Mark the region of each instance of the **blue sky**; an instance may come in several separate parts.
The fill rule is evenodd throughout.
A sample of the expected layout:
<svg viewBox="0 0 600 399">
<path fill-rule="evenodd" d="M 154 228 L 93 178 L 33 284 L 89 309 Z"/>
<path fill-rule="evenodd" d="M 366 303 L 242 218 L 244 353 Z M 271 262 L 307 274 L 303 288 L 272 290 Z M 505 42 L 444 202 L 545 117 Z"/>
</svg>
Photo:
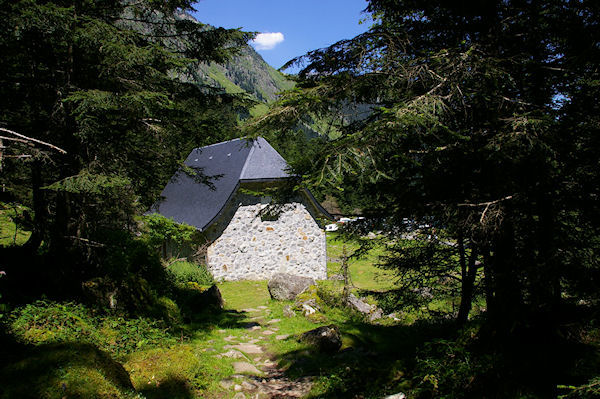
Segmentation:
<svg viewBox="0 0 600 399">
<path fill-rule="evenodd" d="M 263 33 L 253 45 L 267 63 L 277 69 L 290 59 L 315 49 L 325 47 L 343 39 L 349 39 L 367 30 L 370 22 L 359 24 L 359 20 L 363 19 L 367 16 L 361 13 L 367 6 L 367 0 L 308 0 L 302 1 L 278 0 L 201 0 L 194 5 L 197 11 L 194 15 L 201 22 L 226 28 L 242 28 L 247 31 L 254 31 Z M 296 71 L 287 69 L 287 74 Z"/>
</svg>

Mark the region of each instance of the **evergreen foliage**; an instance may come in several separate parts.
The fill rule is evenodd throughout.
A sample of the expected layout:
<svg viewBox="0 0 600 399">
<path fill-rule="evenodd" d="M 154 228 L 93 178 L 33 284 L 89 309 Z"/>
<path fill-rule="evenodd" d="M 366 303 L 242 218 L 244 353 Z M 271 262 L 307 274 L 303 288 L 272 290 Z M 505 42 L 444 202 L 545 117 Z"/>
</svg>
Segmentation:
<svg viewBox="0 0 600 399">
<path fill-rule="evenodd" d="M 301 173 L 312 176 L 313 183 L 337 187 L 340 198 L 350 189 L 368 199 L 363 212 L 381 221 L 380 227 L 392 234 L 404 234 L 412 221 L 421 226 L 423 243 L 409 251 L 402 248 L 386 261 L 402 275 L 412 273 L 417 284 L 450 278 L 460 280 L 461 304 L 457 317 L 463 324 L 468 318 L 476 282 L 481 276 L 487 303 L 487 315 L 499 336 L 509 337 L 517 326 L 547 326 L 545 333 L 555 332 L 556 314 L 567 298 L 577 298 L 584 293 L 597 300 L 598 246 L 598 223 L 592 215 L 597 209 L 598 160 L 590 155 L 598 152 L 596 113 L 598 72 L 594 66 L 598 58 L 597 32 L 599 6 L 592 2 L 535 1 L 431 2 L 371 0 L 367 9 L 376 21 L 368 32 L 290 61 L 303 67 L 295 90 L 286 92 L 267 115 L 252 122 L 250 130 L 270 130 L 282 135 L 311 120 L 329 120 L 340 135 L 321 146 L 319 155 Z M 345 118 L 346 110 L 354 105 L 368 105 L 372 112 L 354 119 Z M 449 245 L 438 245 L 440 229 Z M 447 261 L 434 261 L 439 256 Z"/>
<path fill-rule="evenodd" d="M 102 254 L 111 253 L 111 231 L 132 231 L 135 227 L 133 216 L 153 203 L 164 185 L 192 148 L 235 137 L 238 109 L 246 100 L 194 82 L 189 77 L 200 62 L 226 62 L 252 35 L 240 31 L 210 28 L 185 16 L 184 12 L 193 8 L 189 0 L 149 1 L 38 1 L 0 1 L 0 15 L 4 22 L 0 31 L 0 126 L 33 139 L 53 144 L 67 153 L 59 153 L 49 148 L 32 148 L 29 141 L 11 141 L 5 152 L 0 177 L 4 202 L 25 204 L 32 209 L 32 234 L 25 246 L 28 254 L 33 254 L 43 241 L 47 253 L 65 269 L 81 264 L 102 264 Z M 10 158 L 24 153 L 23 158 Z"/>
</svg>

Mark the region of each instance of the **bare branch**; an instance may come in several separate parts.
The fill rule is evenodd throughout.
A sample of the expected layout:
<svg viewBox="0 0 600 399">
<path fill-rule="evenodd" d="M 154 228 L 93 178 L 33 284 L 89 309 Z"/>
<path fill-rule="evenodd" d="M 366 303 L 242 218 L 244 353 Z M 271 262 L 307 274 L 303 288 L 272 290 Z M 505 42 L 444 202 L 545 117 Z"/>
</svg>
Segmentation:
<svg viewBox="0 0 600 399">
<path fill-rule="evenodd" d="M 97 248 L 105 247 L 105 245 L 101 243 L 87 239 L 79 237 L 73 236 L 65 236 L 65 238 L 70 238 L 70 239 L 79 241 L 91 247 L 99 247 Z"/>
<path fill-rule="evenodd" d="M 6 140 L 19 142 L 26 143 L 31 143 L 27 140 L 16 138 L 1 136 L 0 135 L 0 140 Z"/>
<path fill-rule="evenodd" d="M 462 203 L 457 205 L 460 207 L 477 207 L 486 206 L 486 208 L 490 206 L 491 205 L 504 201 L 508 200 L 513 199 L 514 195 L 510 195 L 496 200 L 486 202 L 476 203 Z"/>
<path fill-rule="evenodd" d="M 7 133 L 12 134 L 20 138 L 28 141 L 33 142 L 47 146 L 61 153 L 65 154 L 68 153 L 64 150 L 52 144 L 33 138 L 26 136 L 8 129 L 2 128 L 0 126 L 0 131 Z"/>
</svg>

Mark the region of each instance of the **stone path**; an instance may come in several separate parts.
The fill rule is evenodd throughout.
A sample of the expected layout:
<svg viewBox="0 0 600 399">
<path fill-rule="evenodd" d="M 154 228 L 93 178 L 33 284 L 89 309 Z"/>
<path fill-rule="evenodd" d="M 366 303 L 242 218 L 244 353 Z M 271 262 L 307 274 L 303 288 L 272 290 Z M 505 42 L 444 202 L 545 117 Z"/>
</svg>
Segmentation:
<svg viewBox="0 0 600 399">
<path fill-rule="evenodd" d="M 244 309 L 244 311 L 253 315 L 252 320 L 246 327 L 247 334 L 242 337 L 227 336 L 226 341 L 230 343 L 224 346 L 225 352 L 215 355 L 220 358 L 225 357 L 237 359 L 233 364 L 235 373 L 231 378 L 220 381 L 220 385 L 225 389 L 231 391 L 234 399 L 268 399 L 301 398 L 308 394 L 313 383 L 309 377 L 304 377 L 298 380 L 291 380 L 286 377 L 283 369 L 278 368 L 277 363 L 273 361 L 260 343 L 278 331 L 280 329 L 275 325 L 281 320 L 277 319 L 269 319 L 268 309 L 262 306 L 257 309 Z M 288 335 L 277 335 L 276 340 L 287 339 Z M 265 324 L 258 324 L 259 320 Z"/>
</svg>

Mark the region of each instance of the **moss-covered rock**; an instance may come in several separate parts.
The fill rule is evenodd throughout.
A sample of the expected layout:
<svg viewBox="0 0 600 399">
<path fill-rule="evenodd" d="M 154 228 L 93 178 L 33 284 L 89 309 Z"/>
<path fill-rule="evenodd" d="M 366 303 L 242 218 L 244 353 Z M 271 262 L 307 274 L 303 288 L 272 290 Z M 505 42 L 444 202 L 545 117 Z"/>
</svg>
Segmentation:
<svg viewBox="0 0 600 399">
<path fill-rule="evenodd" d="M 294 309 L 303 312 L 304 308 L 303 305 L 307 305 L 313 308 L 317 311 L 321 311 L 325 304 L 318 294 L 318 290 L 316 285 L 311 285 L 305 290 L 301 293 L 297 295 L 294 304 Z"/>
<path fill-rule="evenodd" d="M 156 301 L 153 307 L 154 312 L 153 313 L 157 316 L 161 318 L 169 324 L 179 324 L 183 322 L 183 318 L 178 305 L 171 299 L 167 297 L 159 297 Z"/>
</svg>

